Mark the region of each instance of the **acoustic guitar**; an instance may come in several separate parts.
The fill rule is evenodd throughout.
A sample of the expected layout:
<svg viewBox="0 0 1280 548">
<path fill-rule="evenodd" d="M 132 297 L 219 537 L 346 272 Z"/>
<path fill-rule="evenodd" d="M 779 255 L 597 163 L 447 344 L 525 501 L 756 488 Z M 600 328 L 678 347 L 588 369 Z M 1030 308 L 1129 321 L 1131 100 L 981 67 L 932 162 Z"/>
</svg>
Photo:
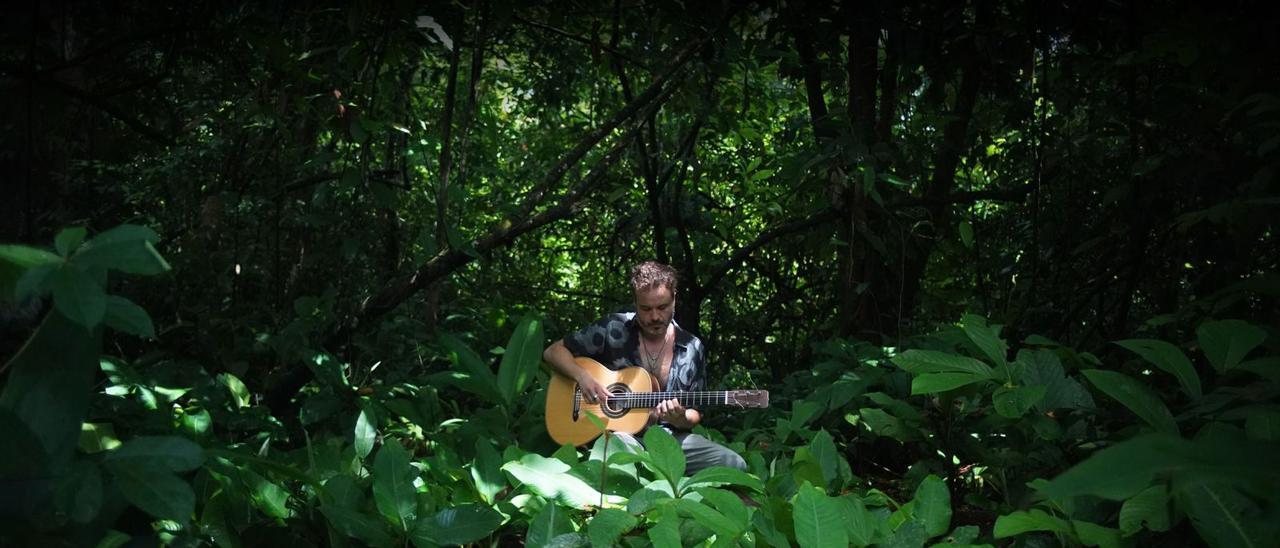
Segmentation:
<svg viewBox="0 0 1280 548">
<path fill-rule="evenodd" d="M 763 390 L 707 391 L 654 391 L 657 385 L 647 371 L 639 367 L 629 367 L 614 371 L 589 358 L 579 357 L 574 361 L 611 394 L 606 404 L 585 402 L 577 382 L 556 372 L 552 375 L 546 400 L 546 424 L 549 435 L 559 444 L 584 445 L 599 436 L 603 432 L 587 415 L 598 417 L 607 430 L 635 434 L 648 425 L 649 411 L 665 400 L 678 399 L 684 407 L 701 408 L 711 406 L 729 406 L 741 408 L 768 408 L 768 392 Z"/>
</svg>

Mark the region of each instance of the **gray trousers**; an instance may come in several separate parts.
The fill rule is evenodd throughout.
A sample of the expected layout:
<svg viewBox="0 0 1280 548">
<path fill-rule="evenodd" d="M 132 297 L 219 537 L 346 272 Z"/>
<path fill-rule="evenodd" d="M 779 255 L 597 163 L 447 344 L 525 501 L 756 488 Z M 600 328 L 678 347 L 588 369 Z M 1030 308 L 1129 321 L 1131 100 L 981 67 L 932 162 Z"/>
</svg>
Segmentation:
<svg viewBox="0 0 1280 548">
<path fill-rule="evenodd" d="M 745 461 L 739 454 L 724 446 L 709 440 L 701 435 L 679 430 L 667 429 L 680 444 L 686 459 L 685 475 L 692 475 L 705 468 L 713 466 L 724 466 L 746 471 L 747 467 Z M 643 444 L 633 435 L 625 432 L 613 432 L 614 437 L 625 445 L 635 449 L 643 448 Z"/>
</svg>

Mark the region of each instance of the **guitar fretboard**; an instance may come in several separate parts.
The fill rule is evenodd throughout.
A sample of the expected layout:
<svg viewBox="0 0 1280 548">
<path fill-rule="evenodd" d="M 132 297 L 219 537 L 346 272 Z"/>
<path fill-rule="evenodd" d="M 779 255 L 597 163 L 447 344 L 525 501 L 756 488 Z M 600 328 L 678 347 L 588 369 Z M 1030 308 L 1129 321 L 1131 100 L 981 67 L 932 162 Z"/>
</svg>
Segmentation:
<svg viewBox="0 0 1280 548">
<path fill-rule="evenodd" d="M 662 401 L 676 399 L 684 406 L 726 405 L 729 391 L 671 391 L 669 392 L 636 392 L 612 395 L 609 399 L 611 406 L 615 405 L 627 409 L 656 407 Z"/>
</svg>

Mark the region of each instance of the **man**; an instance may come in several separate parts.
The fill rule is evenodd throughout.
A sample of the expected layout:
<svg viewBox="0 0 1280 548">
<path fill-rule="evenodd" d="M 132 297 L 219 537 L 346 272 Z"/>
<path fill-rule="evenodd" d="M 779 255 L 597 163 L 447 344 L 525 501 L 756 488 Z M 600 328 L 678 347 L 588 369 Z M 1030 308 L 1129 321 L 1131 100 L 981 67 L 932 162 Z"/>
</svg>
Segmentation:
<svg viewBox="0 0 1280 548">
<path fill-rule="evenodd" d="M 706 389 L 704 346 L 700 340 L 673 321 L 678 285 L 675 269 L 650 260 L 632 268 L 630 277 L 636 308 L 636 312 L 610 314 L 581 330 L 553 343 L 544 350 L 543 359 L 562 374 L 576 381 L 587 403 L 606 402 L 610 393 L 574 363 L 574 357 L 588 357 L 615 371 L 630 366 L 644 367 L 658 383 L 661 391 L 700 391 Z M 726 466 L 746 470 L 745 460 L 731 450 L 689 431 L 703 420 L 700 410 L 685 407 L 675 398 L 658 403 L 651 413 L 650 424 L 656 423 L 669 431 L 680 442 L 686 458 L 686 474 L 691 475 L 708 466 Z M 620 441 L 636 448 L 642 444 L 628 433 L 615 433 Z"/>
</svg>

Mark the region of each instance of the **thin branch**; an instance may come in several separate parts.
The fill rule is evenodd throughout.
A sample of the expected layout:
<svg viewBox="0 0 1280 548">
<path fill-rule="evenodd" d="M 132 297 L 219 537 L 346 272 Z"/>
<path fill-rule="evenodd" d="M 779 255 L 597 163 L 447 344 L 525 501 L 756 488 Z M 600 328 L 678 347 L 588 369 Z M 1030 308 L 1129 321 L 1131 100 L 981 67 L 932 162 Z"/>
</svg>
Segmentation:
<svg viewBox="0 0 1280 548">
<path fill-rule="evenodd" d="M 636 65 L 647 70 L 649 68 L 646 64 L 631 57 L 616 48 L 568 32 L 545 24 L 528 20 L 523 18 L 518 15 L 513 15 L 513 19 L 521 23 L 550 32 L 577 42 L 585 44 L 591 47 L 596 47 L 632 64 Z"/>
</svg>

